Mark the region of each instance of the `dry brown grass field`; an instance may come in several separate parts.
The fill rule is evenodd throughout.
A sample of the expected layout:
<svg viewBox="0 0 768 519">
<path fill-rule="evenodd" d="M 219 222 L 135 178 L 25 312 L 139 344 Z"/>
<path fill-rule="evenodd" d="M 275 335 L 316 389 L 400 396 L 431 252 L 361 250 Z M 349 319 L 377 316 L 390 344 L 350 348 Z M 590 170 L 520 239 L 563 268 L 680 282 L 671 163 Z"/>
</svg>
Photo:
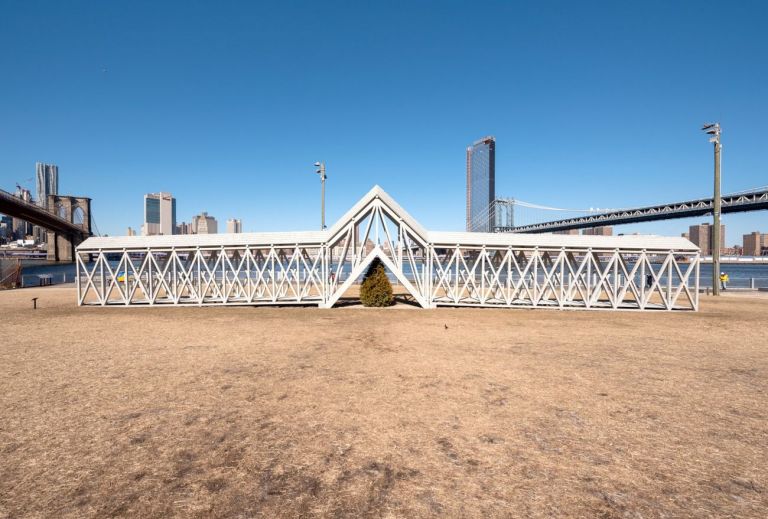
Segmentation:
<svg viewBox="0 0 768 519">
<path fill-rule="evenodd" d="M 768 299 L 744 297 L 704 298 L 700 313 L 567 312 L 557 310 L 292 308 L 76 308 L 73 288 L 51 288 L 0 292 L 0 517 L 766 517 L 768 508 Z M 31 311 L 31 297 L 39 297 L 38 310 Z"/>
</svg>

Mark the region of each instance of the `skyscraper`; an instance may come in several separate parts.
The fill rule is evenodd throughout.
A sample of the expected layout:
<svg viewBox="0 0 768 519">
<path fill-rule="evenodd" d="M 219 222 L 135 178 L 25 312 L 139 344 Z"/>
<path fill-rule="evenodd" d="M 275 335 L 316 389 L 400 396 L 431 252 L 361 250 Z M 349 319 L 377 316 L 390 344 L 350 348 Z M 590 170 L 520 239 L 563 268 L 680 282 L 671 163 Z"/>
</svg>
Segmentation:
<svg viewBox="0 0 768 519">
<path fill-rule="evenodd" d="M 232 218 L 227 220 L 227 233 L 242 233 L 242 223 L 240 219 L 236 219 Z"/>
<path fill-rule="evenodd" d="M 13 218 L 9 216 L 4 215 L 0 215 L 0 243 L 7 241 L 11 241 L 13 238 Z"/>
<path fill-rule="evenodd" d="M 13 233 L 15 239 L 25 239 L 34 232 L 33 225 L 22 219 L 14 217 L 12 229 Z M 17 185 L 17 188 L 15 192 L 15 196 L 28 203 L 32 203 L 32 199 L 30 191 Z"/>
<path fill-rule="evenodd" d="M 196 234 L 217 234 L 218 230 L 217 231 L 218 226 L 217 221 L 213 216 L 209 216 L 207 212 L 203 212 L 199 215 L 193 216 L 191 226 L 192 224 L 192 232 Z"/>
<path fill-rule="evenodd" d="M 689 226 L 689 240 L 700 248 L 701 255 L 708 256 L 712 254 L 713 248 L 713 230 L 711 224 L 707 223 L 697 225 Z M 720 239 L 721 247 L 724 247 L 725 241 L 725 225 L 721 223 L 720 234 Z"/>
<path fill-rule="evenodd" d="M 613 230 L 612 226 L 603 226 L 601 227 L 587 228 L 583 230 L 583 235 L 606 236 L 613 236 Z"/>
<path fill-rule="evenodd" d="M 184 235 L 193 234 L 192 229 L 192 223 L 181 222 L 177 224 L 176 229 L 176 234 L 180 235 Z"/>
<path fill-rule="evenodd" d="M 466 230 L 470 232 L 493 232 L 493 215 L 489 208 L 495 198 L 495 137 L 488 136 L 474 142 L 467 150 L 467 176 L 466 199 Z"/>
<path fill-rule="evenodd" d="M 748 256 L 762 256 L 764 251 L 768 252 L 768 234 L 762 234 L 758 232 L 752 232 L 752 233 L 743 235 L 743 255 Z"/>
<path fill-rule="evenodd" d="M 36 202 L 38 206 L 48 209 L 48 195 L 58 195 L 58 167 L 55 165 L 46 164 L 39 162 L 36 165 L 36 192 L 37 198 Z"/>
<path fill-rule="evenodd" d="M 142 235 L 146 236 L 153 235 L 174 235 L 176 228 L 176 201 L 170 193 L 159 192 L 161 193 L 152 193 L 144 195 L 144 222 L 142 226 Z"/>
</svg>

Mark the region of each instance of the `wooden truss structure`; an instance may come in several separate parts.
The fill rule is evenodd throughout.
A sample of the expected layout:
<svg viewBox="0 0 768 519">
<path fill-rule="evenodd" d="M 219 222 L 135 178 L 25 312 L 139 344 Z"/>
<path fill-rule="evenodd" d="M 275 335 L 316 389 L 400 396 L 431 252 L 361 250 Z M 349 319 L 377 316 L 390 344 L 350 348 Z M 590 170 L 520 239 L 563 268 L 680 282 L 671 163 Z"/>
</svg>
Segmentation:
<svg viewBox="0 0 768 519">
<path fill-rule="evenodd" d="M 433 232 L 427 231 L 380 188 L 376 186 L 328 231 L 316 232 L 89 238 L 76 249 L 78 305 L 301 305 L 334 306 L 363 275 L 375 257 L 381 259 L 391 275 L 420 306 L 534 307 L 572 309 L 698 310 L 699 250 L 686 239 L 651 236 L 624 236 L 620 237 Z"/>
</svg>

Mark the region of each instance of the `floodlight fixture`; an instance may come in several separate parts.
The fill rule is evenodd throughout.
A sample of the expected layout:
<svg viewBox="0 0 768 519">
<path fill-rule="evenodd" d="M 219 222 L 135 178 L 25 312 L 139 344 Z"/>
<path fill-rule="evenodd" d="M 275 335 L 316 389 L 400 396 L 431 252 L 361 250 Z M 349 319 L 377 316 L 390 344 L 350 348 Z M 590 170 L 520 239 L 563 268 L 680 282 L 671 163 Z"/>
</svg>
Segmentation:
<svg viewBox="0 0 768 519">
<path fill-rule="evenodd" d="M 710 143 L 719 143 L 721 130 L 719 123 L 705 123 L 701 128 L 706 134 L 711 136 L 709 140 Z"/>
</svg>

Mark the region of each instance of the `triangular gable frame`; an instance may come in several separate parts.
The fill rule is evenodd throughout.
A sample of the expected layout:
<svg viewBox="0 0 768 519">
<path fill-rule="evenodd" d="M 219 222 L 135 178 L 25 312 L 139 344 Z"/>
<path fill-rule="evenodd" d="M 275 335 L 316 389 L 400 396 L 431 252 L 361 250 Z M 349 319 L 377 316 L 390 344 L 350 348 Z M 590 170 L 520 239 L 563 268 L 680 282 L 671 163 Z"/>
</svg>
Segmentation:
<svg viewBox="0 0 768 519">
<path fill-rule="evenodd" d="M 386 255 L 379 245 L 376 245 L 366 257 L 356 266 L 342 285 L 338 287 L 334 293 L 329 298 L 325 305 L 328 308 L 332 307 L 339 299 L 364 272 L 377 256 L 384 264 L 397 278 L 420 305 L 425 308 L 429 307 L 428 303 L 403 274 Z"/>
</svg>

